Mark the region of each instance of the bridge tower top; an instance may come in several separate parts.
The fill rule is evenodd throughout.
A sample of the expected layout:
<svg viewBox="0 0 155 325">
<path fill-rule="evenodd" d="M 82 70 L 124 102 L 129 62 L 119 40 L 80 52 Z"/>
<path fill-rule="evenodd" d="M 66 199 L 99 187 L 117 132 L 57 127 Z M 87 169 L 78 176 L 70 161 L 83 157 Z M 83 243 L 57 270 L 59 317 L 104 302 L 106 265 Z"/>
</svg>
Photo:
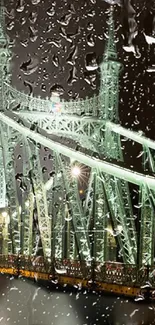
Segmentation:
<svg viewBox="0 0 155 325">
<path fill-rule="evenodd" d="M 110 8 L 108 24 L 108 36 L 107 34 L 108 39 L 106 43 L 104 54 L 104 60 L 117 60 L 117 52 L 115 38 L 115 33 L 114 18 L 114 14 L 113 12 L 114 10 L 112 5 Z"/>
<path fill-rule="evenodd" d="M 103 61 L 100 65 L 101 82 L 100 86 L 101 106 L 100 114 L 103 119 L 112 121 L 118 123 L 119 120 L 118 115 L 118 104 L 119 82 L 119 75 L 121 68 L 122 70 L 122 65 L 118 60 L 116 45 L 115 34 L 113 11 L 114 11 L 113 6 L 111 6 L 109 11 L 108 28 L 107 40 L 103 57 Z"/>
</svg>

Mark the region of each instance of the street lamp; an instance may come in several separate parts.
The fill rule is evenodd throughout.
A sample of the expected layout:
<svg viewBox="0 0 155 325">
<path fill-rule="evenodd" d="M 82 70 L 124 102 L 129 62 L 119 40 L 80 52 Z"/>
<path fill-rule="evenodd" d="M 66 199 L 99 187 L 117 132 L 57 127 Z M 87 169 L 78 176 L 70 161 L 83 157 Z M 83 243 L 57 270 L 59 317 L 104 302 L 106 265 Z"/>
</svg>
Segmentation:
<svg viewBox="0 0 155 325">
<path fill-rule="evenodd" d="M 71 169 L 71 175 L 76 178 L 78 178 L 81 174 L 81 170 L 79 166 L 74 165 Z"/>
</svg>

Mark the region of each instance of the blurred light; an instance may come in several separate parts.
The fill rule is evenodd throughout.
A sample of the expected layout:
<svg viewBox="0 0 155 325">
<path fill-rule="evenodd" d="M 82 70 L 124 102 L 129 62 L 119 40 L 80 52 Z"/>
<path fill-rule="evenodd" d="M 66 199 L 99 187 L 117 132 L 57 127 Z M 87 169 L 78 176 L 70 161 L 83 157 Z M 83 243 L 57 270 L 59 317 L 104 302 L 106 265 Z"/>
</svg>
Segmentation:
<svg viewBox="0 0 155 325">
<path fill-rule="evenodd" d="M 25 202 L 25 206 L 28 208 L 30 204 L 29 205 L 29 200 L 28 200 L 26 201 Z"/>
<path fill-rule="evenodd" d="M 120 233 L 123 229 L 122 225 L 118 225 L 117 228 Z"/>
<path fill-rule="evenodd" d="M 8 215 L 9 214 L 5 211 L 2 212 L 2 217 L 6 218 Z"/>
<path fill-rule="evenodd" d="M 84 192 L 81 188 L 79 191 L 80 194 L 83 194 Z"/>
<path fill-rule="evenodd" d="M 5 219 L 4 223 L 6 224 L 9 224 L 10 223 L 10 219 L 9 215 L 7 211 L 3 211 L 1 215 L 3 215 L 1 216 Z"/>
</svg>

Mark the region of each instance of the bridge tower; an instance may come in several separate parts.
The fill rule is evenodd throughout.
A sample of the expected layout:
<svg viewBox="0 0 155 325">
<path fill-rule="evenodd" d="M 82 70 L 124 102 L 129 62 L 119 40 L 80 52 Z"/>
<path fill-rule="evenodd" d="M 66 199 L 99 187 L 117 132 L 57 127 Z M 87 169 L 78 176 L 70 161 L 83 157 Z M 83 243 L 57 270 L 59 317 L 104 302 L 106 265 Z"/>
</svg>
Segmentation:
<svg viewBox="0 0 155 325">
<path fill-rule="evenodd" d="M 112 121 L 118 124 L 119 120 L 118 111 L 119 89 L 119 77 L 120 73 L 123 68 L 122 63 L 118 61 L 118 57 L 117 52 L 115 37 L 114 15 L 114 10 L 112 5 L 110 8 L 108 26 L 108 30 L 104 53 L 102 62 L 100 65 L 100 86 L 101 106 L 100 115 L 103 119 Z"/>
<path fill-rule="evenodd" d="M 100 65 L 100 72 L 101 80 L 99 94 L 99 116 L 98 118 L 104 121 L 105 125 L 102 129 L 98 138 L 99 144 L 97 150 L 99 154 L 103 154 L 108 160 L 123 161 L 123 155 L 121 147 L 121 141 L 120 136 L 112 131 L 108 126 L 108 122 L 119 123 L 118 107 L 119 95 L 119 75 L 122 69 L 122 65 L 118 60 L 115 37 L 115 33 L 113 13 L 113 6 L 110 6 L 109 15 L 107 39 L 102 63 Z M 104 206 L 104 213 L 102 209 L 101 218 L 99 217 L 100 213 L 96 211 L 96 218 L 101 220 L 96 220 L 96 224 L 100 224 L 101 221 L 100 229 L 105 229 L 110 231 L 109 227 L 111 222 L 114 233 L 117 233 L 116 240 L 119 247 L 120 255 L 125 263 L 136 263 L 137 245 L 137 239 L 133 214 L 129 191 L 128 184 L 122 180 L 106 174 L 100 174 L 96 171 L 95 175 L 97 183 L 94 188 L 99 188 L 99 184 L 102 180 L 100 192 L 102 193 L 102 206 Z M 108 245 L 106 237 L 106 233 L 104 230 L 104 235 L 105 243 L 104 247 L 105 253 L 103 259 L 107 260 L 107 249 Z M 99 232 L 97 230 L 94 238 L 97 238 Z M 101 245 L 97 246 L 96 251 L 100 250 Z M 105 219 L 105 222 L 103 226 L 103 219 Z M 96 202 L 99 202 L 96 197 Z"/>
</svg>

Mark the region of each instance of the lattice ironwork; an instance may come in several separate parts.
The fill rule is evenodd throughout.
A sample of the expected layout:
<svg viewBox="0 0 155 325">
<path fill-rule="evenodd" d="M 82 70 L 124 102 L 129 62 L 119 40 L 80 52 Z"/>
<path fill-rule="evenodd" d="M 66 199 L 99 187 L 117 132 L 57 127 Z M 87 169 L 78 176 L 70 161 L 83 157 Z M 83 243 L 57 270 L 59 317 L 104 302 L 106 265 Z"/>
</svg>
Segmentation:
<svg viewBox="0 0 155 325">
<path fill-rule="evenodd" d="M 99 261 L 104 262 L 108 257 L 107 236 L 106 229 L 111 218 L 113 225 L 113 235 L 117 233 L 119 248 L 123 261 L 130 264 L 137 262 L 137 237 L 131 203 L 128 182 L 135 184 L 140 187 L 142 203 L 141 215 L 140 264 L 153 263 L 154 253 L 154 220 L 153 216 L 154 210 L 154 195 L 155 181 L 153 176 L 140 173 L 136 173 L 132 170 L 123 168 L 118 162 L 123 160 L 120 136 L 127 137 L 145 146 L 145 151 L 150 168 L 150 172 L 155 172 L 154 165 L 154 156 L 151 150 L 155 150 L 154 142 L 135 132 L 127 130 L 119 125 L 118 110 L 119 74 L 122 67 L 121 63 L 117 61 L 117 54 L 114 33 L 113 9 L 110 10 L 108 25 L 108 38 L 102 63 L 100 64 L 101 80 L 99 94 L 89 98 L 68 101 L 60 100 L 59 96 L 54 94 L 49 98 L 44 99 L 22 93 L 10 85 L 10 42 L 4 30 L 4 7 L 1 5 L 0 16 L 0 95 L 1 99 L 0 108 L 1 131 L 0 164 L 0 184 L 3 189 L 3 193 L 0 192 L 0 205 L 8 199 L 10 223 L 5 229 L 4 252 L 30 255 L 34 250 L 34 243 L 38 232 L 41 236 L 40 241 L 45 259 L 62 258 Z M 23 195 L 23 200 L 20 211 L 18 202 L 17 183 L 15 179 L 15 163 L 14 150 L 20 139 L 23 143 L 23 180 L 27 185 L 28 192 Z M 87 192 L 83 205 L 79 193 L 78 180 L 69 179 L 67 170 L 71 167 L 73 160 L 85 165 L 90 169 Z M 48 147 L 55 154 L 55 162 L 53 166 L 55 174 L 45 185 L 39 154 L 38 144 Z M 37 231 L 34 225 L 34 207 L 36 210 L 39 230 Z M 78 143 L 77 148 L 70 146 L 70 138 Z M 56 208 L 57 196 L 62 197 L 62 201 Z M 32 184 L 29 184 L 28 171 L 30 167 Z M 61 136 L 68 140 L 67 144 L 61 144 Z M 59 187 L 53 195 L 54 186 Z M 119 277 L 122 271 L 117 271 Z M 93 233 L 93 242 L 90 238 Z M 83 150 L 79 149 L 79 143 Z"/>
</svg>

